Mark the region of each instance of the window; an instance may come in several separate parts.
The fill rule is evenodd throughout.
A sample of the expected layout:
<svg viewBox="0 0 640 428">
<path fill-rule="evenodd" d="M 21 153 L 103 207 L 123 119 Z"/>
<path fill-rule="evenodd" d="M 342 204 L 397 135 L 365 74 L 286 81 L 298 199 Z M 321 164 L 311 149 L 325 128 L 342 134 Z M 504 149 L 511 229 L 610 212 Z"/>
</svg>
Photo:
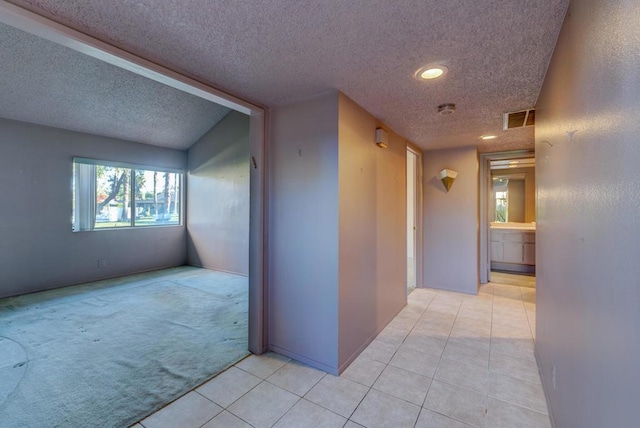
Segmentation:
<svg viewBox="0 0 640 428">
<path fill-rule="evenodd" d="M 178 171 L 104 161 L 79 158 L 73 158 L 73 213 L 72 217 L 73 231 L 83 231 L 129 227 L 181 225 L 182 197 L 182 173 Z"/>
</svg>

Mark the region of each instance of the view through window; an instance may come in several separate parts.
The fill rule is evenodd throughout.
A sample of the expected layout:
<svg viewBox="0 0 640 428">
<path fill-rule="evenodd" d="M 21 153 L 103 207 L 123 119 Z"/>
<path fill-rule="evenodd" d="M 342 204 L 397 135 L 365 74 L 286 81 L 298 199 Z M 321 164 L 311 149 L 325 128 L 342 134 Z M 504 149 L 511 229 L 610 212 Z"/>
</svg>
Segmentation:
<svg viewBox="0 0 640 428">
<path fill-rule="evenodd" d="M 77 231 L 129 227 L 181 225 L 182 177 L 181 172 L 102 161 L 76 158 L 73 163 L 73 230 Z"/>
</svg>

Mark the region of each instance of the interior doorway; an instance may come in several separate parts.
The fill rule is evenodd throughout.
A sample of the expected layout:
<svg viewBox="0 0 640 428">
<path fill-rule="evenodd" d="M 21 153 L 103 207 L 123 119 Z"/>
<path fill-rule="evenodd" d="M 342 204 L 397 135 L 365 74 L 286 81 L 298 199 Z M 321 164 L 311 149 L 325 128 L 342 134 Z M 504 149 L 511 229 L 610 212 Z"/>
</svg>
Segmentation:
<svg viewBox="0 0 640 428">
<path fill-rule="evenodd" d="M 407 184 L 407 271 L 407 291 L 409 292 L 418 286 L 422 286 L 422 235 L 421 231 L 422 201 L 422 184 L 421 180 L 422 172 L 422 153 L 416 148 L 408 145 L 406 158 Z"/>
<path fill-rule="evenodd" d="M 533 152 L 519 151 L 481 155 L 480 185 L 481 247 L 480 283 L 493 282 L 492 271 L 496 280 L 507 278 L 511 283 L 521 275 L 533 277 L 535 273 L 535 236 L 536 230 L 535 157 Z M 531 283 L 531 277 L 524 282 Z"/>
</svg>

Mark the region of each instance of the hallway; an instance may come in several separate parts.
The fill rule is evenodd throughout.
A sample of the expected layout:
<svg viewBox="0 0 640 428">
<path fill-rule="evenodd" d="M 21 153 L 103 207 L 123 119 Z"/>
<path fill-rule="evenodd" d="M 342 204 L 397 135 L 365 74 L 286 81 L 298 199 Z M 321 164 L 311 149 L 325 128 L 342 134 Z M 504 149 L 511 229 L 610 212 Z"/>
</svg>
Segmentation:
<svg viewBox="0 0 640 428">
<path fill-rule="evenodd" d="M 409 296 L 409 303 L 342 375 L 336 377 L 305 366 L 273 353 L 250 357 L 141 422 L 145 428 L 177 426 L 187 427 L 312 427 L 484 427 L 550 427 L 547 407 L 533 352 L 535 329 L 535 289 L 499 284 L 486 284 L 476 296 L 427 289 L 416 289 Z"/>
</svg>

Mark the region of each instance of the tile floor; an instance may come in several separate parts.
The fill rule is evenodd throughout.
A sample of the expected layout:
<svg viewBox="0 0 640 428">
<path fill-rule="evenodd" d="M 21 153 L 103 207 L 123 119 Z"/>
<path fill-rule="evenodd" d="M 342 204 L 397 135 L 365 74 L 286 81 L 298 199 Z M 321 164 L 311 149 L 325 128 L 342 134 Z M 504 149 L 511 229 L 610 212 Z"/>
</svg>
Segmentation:
<svg viewBox="0 0 640 428">
<path fill-rule="evenodd" d="M 135 428 L 180 427 L 368 427 L 452 427 L 551 427 L 546 404 L 533 352 L 535 331 L 535 289 L 499 284 L 487 284 L 476 297 L 428 289 L 416 289 L 409 296 L 408 304 L 341 376 L 335 377 L 273 353 L 248 357 L 210 381 L 140 422 Z"/>
</svg>

